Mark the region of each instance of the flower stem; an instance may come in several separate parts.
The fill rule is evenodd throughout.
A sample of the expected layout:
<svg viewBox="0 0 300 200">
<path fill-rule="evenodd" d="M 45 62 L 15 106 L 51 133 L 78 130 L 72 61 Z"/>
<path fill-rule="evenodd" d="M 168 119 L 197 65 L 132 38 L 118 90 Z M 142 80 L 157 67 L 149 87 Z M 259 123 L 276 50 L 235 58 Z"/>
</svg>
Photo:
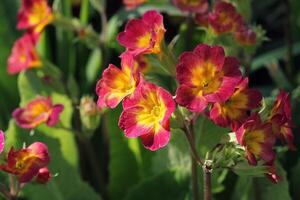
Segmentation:
<svg viewBox="0 0 300 200">
<path fill-rule="evenodd" d="M 192 188 L 193 200 L 199 200 L 199 193 L 198 176 L 198 172 L 197 167 L 198 165 L 202 166 L 203 164 L 203 162 L 198 155 L 195 145 L 194 130 L 193 124 L 193 120 L 187 120 L 189 121 L 185 122 L 185 134 L 187 138 L 190 145 L 191 151 L 191 163 L 192 181 Z"/>
<path fill-rule="evenodd" d="M 203 168 L 204 187 L 204 200 L 210 200 L 212 199 L 211 186 L 211 172 L 212 174 L 211 165 L 207 163 L 209 162 L 205 162 L 205 163 L 202 168 Z"/>
<path fill-rule="evenodd" d="M 191 159 L 192 163 L 191 163 L 192 179 L 192 188 L 193 200 L 199 200 L 199 193 L 198 176 L 198 172 L 197 167 L 198 163 L 197 162 L 194 158 L 192 154 L 191 155 Z"/>
</svg>

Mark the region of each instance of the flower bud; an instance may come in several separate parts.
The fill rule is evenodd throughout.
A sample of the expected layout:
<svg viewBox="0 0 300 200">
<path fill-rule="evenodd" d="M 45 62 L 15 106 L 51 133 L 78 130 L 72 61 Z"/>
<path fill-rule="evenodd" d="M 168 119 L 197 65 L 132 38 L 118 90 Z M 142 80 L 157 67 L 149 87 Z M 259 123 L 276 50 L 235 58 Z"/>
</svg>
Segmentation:
<svg viewBox="0 0 300 200">
<path fill-rule="evenodd" d="M 86 96 L 84 97 L 82 97 L 80 103 L 80 115 L 81 121 L 83 125 L 83 129 L 89 132 L 92 131 L 93 131 L 98 127 L 100 120 L 100 110 L 97 106 L 92 97 Z M 89 136 L 91 136 L 90 134 Z"/>
<path fill-rule="evenodd" d="M 49 182 L 52 176 L 47 167 L 43 167 L 45 168 L 41 168 L 38 173 L 36 177 L 36 181 L 41 184 L 45 184 Z"/>
</svg>

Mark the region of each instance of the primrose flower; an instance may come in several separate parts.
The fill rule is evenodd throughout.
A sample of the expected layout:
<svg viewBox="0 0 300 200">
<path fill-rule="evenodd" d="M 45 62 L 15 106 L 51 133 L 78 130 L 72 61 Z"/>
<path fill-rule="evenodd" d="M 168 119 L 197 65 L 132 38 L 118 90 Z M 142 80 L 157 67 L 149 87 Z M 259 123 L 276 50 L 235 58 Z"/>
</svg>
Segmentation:
<svg viewBox="0 0 300 200">
<path fill-rule="evenodd" d="M 291 107 L 290 98 L 288 94 L 284 91 L 281 90 L 279 93 L 271 111 L 271 115 L 270 115 L 269 119 L 272 124 L 273 128 L 273 132 L 277 138 L 282 139 L 280 140 L 288 144 L 289 148 L 292 150 L 296 150 L 296 146 L 294 144 L 294 137 L 292 131 L 292 122 Z"/>
<path fill-rule="evenodd" d="M 239 42 L 240 44 L 245 45 L 252 45 L 256 43 L 256 34 L 251 28 L 243 26 L 244 27 L 237 31 L 236 30 L 234 37 L 235 35 L 235 40 Z"/>
<path fill-rule="evenodd" d="M 0 154 L 3 152 L 5 143 L 5 136 L 3 131 L 1 129 L 0 132 Z"/>
<path fill-rule="evenodd" d="M 159 54 L 161 51 L 161 44 L 164 37 L 165 29 L 163 23 L 163 16 L 156 11 L 152 10 L 153 11 L 148 11 L 143 15 L 142 19 L 132 19 L 126 24 L 125 31 L 120 33 L 117 38 L 118 42 L 123 46 L 131 53 L 135 56 L 139 54 L 151 54 L 149 53 Z"/>
<path fill-rule="evenodd" d="M 41 62 L 37 54 L 35 47 L 35 42 L 33 36 L 27 33 L 20 38 L 16 41 L 12 49 L 11 55 L 9 56 L 8 61 L 8 68 L 7 70 L 9 74 L 15 74 L 21 72 L 21 71 L 33 68 L 38 68 L 42 66 Z"/>
<path fill-rule="evenodd" d="M 98 82 L 96 86 L 96 91 L 98 98 L 97 105 L 101 108 L 105 107 L 114 108 L 126 97 L 132 95 L 136 89 L 140 81 L 140 77 L 139 73 L 135 69 L 135 65 L 133 57 L 130 53 L 122 54 L 121 69 L 111 64 L 110 64 L 108 68 L 104 70 L 102 77 Z"/>
<path fill-rule="evenodd" d="M 167 145 L 169 141 L 170 137 L 170 130 L 169 119 L 171 115 L 175 109 L 175 104 L 171 95 L 166 90 L 151 83 L 144 82 L 142 86 L 135 92 L 132 98 L 126 99 L 123 103 L 123 107 L 124 109 L 120 117 L 119 122 L 119 126 L 124 132 L 126 137 L 132 138 L 136 137 L 140 137 L 144 146 L 149 150 L 154 151 Z"/>
<path fill-rule="evenodd" d="M 21 127 L 25 129 L 32 129 L 36 128 L 39 124 L 45 123 L 49 126 L 54 126 L 59 120 L 59 116 L 62 111 L 63 111 L 64 107 L 62 104 L 59 104 L 53 105 L 51 97 L 45 98 L 47 97 L 36 97 L 36 98 L 30 101 L 25 107 L 21 108 L 17 108 L 12 114 L 17 124 Z"/>
<path fill-rule="evenodd" d="M 246 154 L 249 164 L 256 165 L 259 158 L 263 159 L 267 164 L 273 161 L 275 157 L 275 154 L 272 148 L 275 143 L 275 138 L 272 132 L 272 125 L 269 123 L 263 123 L 258 115 L 259 114 L 254 114 L 236 131 L 236 135 L 238 142 L 241 146 L 245 147 Z"/>
<path fill-rule="evenodd" d="M 209 14 L 209 23 L 213 30 L 216 34 L 228 33 L 232 33 L 236 31 L 240 26 L 244 24 L 242 16 L 238 13 L 236 9 L 231 3 L 220 1 L 219 1 L 214 5 L 213 12 Z"/>
<path fill-rule="evenodd" d="M 53 19 L 53 17 L 51 9 L 48 5 L 46 0 L 22 0 L 21 8 L 20 9 L 18 15 L 18 21 L 17 28 L 20 29 L 28 29 L 34 33 L 41 33 L 45 26 L 47 26 Z"/>
<path fill-rule="evenodd" d="M 203 13 L 204 12 L 208 10 L 208 1 L 206 0 L 172 0 L 175 6 L 179 8 L 181 10 L 185 12 Z"/>
<path fill-rule="evenodd" d="M 36 142 L 25 148 L 15 151 L 12 147 L 10 150 L 7 157 L 7 164 L 3 165 L 5 164 L 0 165 L 0 169 L 6 172 L 13 174 L 17 176 L 20 183 L 25 183 L 30 181 L 34 177 L 38 174 L 40 169 L 47 166 L 50 160 L 50 155 L 49 157 L 48 149 L 46 145 L 40 142 Z"/>
<path fill-rule="evenodd" d="M 193 112 L 200 112 L 204 111 L 208 104 L 208 103 L 221 102 L 228 100 L 233 93 L 236 85 L 241 80 L 241 73 L 239 69 L 239 65 L 235 58 L 226 57 L 223 48 L 219 46 L 210 46 L 203 44 L 196 46 L 193 52 L 184 52 L 179 59 L 179 63 L 176 68 L 176 78 L 180 85 L 176 92 L 176 100 L 178 104 L 187 108 Z"/>
<path fill-rule="evenodd" d="M 261 93 L 257 90 L 248 88 L 248 78 L 243 78 L 240 82 L 236 87 L 234 92 L 230 98 L 227 101 L 214 103 L 210 112 L 210 118 L 218 125 L 223 127 L 227 127 L 231 125 L 233 130 L 241 126 L 241 124 L 248 116 L 247 112 L 251 110 L 260 106 L 262 97 Z"/>
<path fill-rule="evenodd" d="M 149 0 L 123 0 L 123 2 L 126 6 L 127 10 L 131 10 L 134 9 L 140 5 L 148 1 Z"/>
<path fill-rule="evenodd" d="M 36 181 L 41 184 L 45 184 L 49 182 L 51 178 L 52 175 L 51 174 L 48 168 L 46 167 L 42 167 L 44 168 L 40 168 L 36 177 Z"/>
</svg>

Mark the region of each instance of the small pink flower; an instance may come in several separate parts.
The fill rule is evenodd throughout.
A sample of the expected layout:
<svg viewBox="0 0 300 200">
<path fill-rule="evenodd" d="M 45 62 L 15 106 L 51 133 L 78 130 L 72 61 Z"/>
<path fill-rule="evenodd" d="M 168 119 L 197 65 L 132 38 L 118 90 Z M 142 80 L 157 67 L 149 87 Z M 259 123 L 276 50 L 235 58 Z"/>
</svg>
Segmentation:
<svg viewBox="0 0 300 200">
<path fill-rule="evenodd" d="M 31 30 L 34 34 L 38 34 L 41 33 L 45 26 L 52 22 L 53 18 L 52 12 L 50 7 L 48 6 L 47 1 L 48 0 L 22 0 L 21 3 L 21 7 L 18 14 L 18 21 L 17 28 L 20 29 L 29 29 L 30 32 Z"/>
<path fill-rule="evenodd" d="M 104 70 L 102 77 L 98 82 L 96 86 L 96 91 L 98 98 L 97 105 L 101 108 L 105 107 L 114 108 L 127 96 L 131 96 L 136 89 L 140 81 L 140 76 L 135 66 L 135 62 L 132 55 L 129 52 L 122 54 L 121 69 L 111 64 L 110 64 L 108 68 Z"/>
<path fill-rule="evenodd" d="M 45 98 L 47 97 L 37 97 L 31 101 L 23 108 L 18 108 L 13 112 L 13 116 L 19 126 L 25 129 L 32 129 L 36 128 L 39 124 L 45 123 L 49 126 L 53 126 L 59 121 L 59 117 L 60 113 L 63 111 L 64 105 L 60 104 L 53 105 L 51 97 Z"/>
<path fill-rule="evenodd" d="M 117 38 L 118 42 L 123 46 L 131 53 L 135 56 L 139 54 L 150 54 L 148 53 L 159 54 L 161 51 L 161 44 L 164 37 L 165 29 L 163 23 L 163 16 L 156 11 L 152 10 L 153 11 L 148 11 L 143 15 L 142 19 L 132 19 L 126 24 L 125 31 L 120 33 Z"/>
<path fill-rule="evenodd" d="M 269 123 L 263 123 L 260 118 L 258 114 L 254 114 L 236 131 L 236 135 L 238 142 L 241 146 L 245 147 L 246 154 L 249 164 L 256 165 L 258 159 L 261 159 L 267 163 L 272 163 L 275 158 L 275 153 L 272 149 L 275 143 L 275 138 L 272 132 L 272 125 Z"/>
<path fill-rule="evenodd" d="M 234 33 L 236 30 L 240 29 L 238 28 L 244 24 L 244 22 L 242 16 L 238 13 L 235 7 L 230 3 L 222 1 L 216 1 L 218 2 L 214 5 L 213 12 L 209 14 L 209 23 L 212 28 L 216 34 L 229 33 Z"/>
<path fill-rule="evenodd" d="M 185 107 L 193 112 L 202 112 L 205 110 L 209 103 L 224 102 L 230 98 L 234 91 L 236 86 L 241 78 L 241 73 L 239 69 L 239 64 L 237 60 L 230 57 L 226 57 L 223 48 L 219 46 L 210 46 L 203 44 L 196 46 L 193 52 L 184 52 L 179 59 L 179 63 L 176 68 L 176 78 L 179 83 L 179 87 L 176 92 L 176 100 L 178 104 Z"/>
<path fill-rule="evenodd" d="M 143 144 L 148 150 L 154 151 L 159 149 L 167 145 L 169 141 L 170 137 L 170 132 L 169 119 L 171 115 L 175 109 L 175 104 L 171 95 L 166 90 L 151 83 L 144 82 L 138 90 L 134 93 L 133 97 L 126 99 L 123 103 L 123 107 L 124 109 L 120 117 L 119 122 L 119 126 L 124 132 L 126 137 L 133 138 L 137 137 L 141 138 Z"/>
<path fill-rule="evenodd" d="M 4 164 L 0 165 L 0 169 L 6 172 L 13 174 L 17 176 L 20 183 L 25 183 L 31 181 L 33 177 L 34 177 L 38 174 L 40 169 L 47 166 L 50 160 L 50 155 L 49 157 L 48 149 L 46 145 L 40 142 L 35 142 L 26 148 L 19 150 L 15 151 L 12 147 L 10 150 L 7 157 L 7 164 L 3 165 Z"/>
<path fill-rule="evenodd" d="M 38 68 L 42 66 L 41 62 L 37 54 L 35 47 L 35 40 L 31 34 L 25 33 L 22 37 L 17 40 L 13 46 L 11 54 L 8 59 L 8 69 L 7 69 L 9 74 L 15 74 L 21 72 L 21 71 L 33 68 Z"/>
</svg>

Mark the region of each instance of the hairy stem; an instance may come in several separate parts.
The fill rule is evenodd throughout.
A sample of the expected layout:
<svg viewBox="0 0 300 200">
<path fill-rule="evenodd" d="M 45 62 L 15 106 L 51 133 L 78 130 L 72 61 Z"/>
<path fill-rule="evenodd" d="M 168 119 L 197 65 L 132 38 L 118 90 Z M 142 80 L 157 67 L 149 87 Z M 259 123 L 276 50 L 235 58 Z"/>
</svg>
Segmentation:
<svg viewBox="0 0 300 200">
<path fill-rule="evenodd" d="M 193 200 L 199 200 L 199 193 L 198 176 L 198 168 L 197 170 L 198 165 L 197 161 L 194 158 L 191 152 L 191 164 L 192 180 L 192 188 Z"/>
<path fill-rule="evenodd" d="M 204 200 L 210 200 L 212 199 L 211 186 L 211 170 L 206 164 L 203 166 L 203 170 L 204 184 Z"/>
<path fill-rule="evenodd" d="M 192 181 L 192 188 L 193 200 L 199 200 L 199 193 L 198 176 L 198 172 L 197 168 L 199 164 L 201 166 L 204 164 L 198 155 L 195 145 L 194 131 L 193 122 L 192 120 L 187 121 L 189 122 L 185 122 L 185 134 L 190 145 L 191 153 L 191 163 Z"/>
</svg>

